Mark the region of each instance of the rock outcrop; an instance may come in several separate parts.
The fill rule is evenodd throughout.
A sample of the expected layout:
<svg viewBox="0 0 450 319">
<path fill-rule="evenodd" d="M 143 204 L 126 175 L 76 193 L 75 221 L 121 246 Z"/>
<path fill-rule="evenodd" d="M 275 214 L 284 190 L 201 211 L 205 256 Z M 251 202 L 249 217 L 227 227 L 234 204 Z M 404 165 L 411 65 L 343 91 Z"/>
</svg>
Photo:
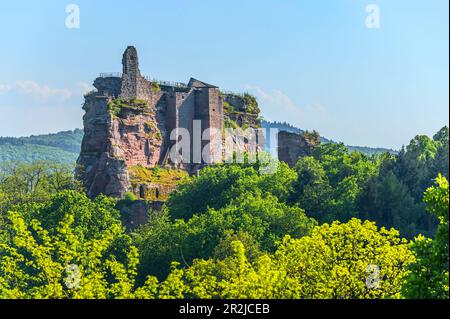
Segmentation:
<svg viewBox="0 0 450 319">
<path fill-rule="evenodd" d="M 320 137 L 317 133 L 313 132 L 313 133 L 306 132 L 302 134 L 293 133 L 285 131 L 280 131 L 278 134 L 278 159 L 288 164 L 292 169 L 300 157 L 308 156 L 312 154 L 312 152 L 316 146 L 320 143 Z"/>
<path fill-rule="evenodd" d="M 80 156 L 77 162 L 77 172 L 84 185 L 89 196 L 94 197 L 102 193 L 118 197 L 122 197 L 125 191 L 130 185 L 125 158 L 117 156 L 118 151 L 116 147 L 117 131 L 112 128 L 117 127 L 117 123 L 108 110 L 108 98 L 91 94 L 86 96 L 83 108 L 86 112 L 84 116 L 84 136 L 82 144 Z"/>
</svg>

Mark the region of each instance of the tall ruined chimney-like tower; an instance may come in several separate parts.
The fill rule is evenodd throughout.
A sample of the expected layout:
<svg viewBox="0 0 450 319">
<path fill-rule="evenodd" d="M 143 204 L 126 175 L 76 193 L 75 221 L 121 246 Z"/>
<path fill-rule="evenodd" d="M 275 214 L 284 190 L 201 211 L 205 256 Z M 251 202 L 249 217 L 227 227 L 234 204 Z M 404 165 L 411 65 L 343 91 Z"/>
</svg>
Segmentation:
<svg viewBox="0 0 450 319">
<path fill-rule="evenodd" d="M 129 46 L 124 53 L 122 61 L 123 66 L 123 70 L 121 90 L 121 98 L 130 99 L 139 98 L 140 94 L 140 90 L 142 79 L 139 68 L 139 62 L 136 48 L 133 46 Z"/>
</svg>

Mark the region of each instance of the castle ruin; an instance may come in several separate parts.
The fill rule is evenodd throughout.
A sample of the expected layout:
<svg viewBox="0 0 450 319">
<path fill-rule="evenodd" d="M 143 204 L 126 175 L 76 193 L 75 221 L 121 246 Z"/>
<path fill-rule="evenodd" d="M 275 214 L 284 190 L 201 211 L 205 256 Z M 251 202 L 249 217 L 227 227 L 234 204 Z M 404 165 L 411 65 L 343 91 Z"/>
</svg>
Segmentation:
<svg viewBox="0 0 450 319">
<path fill-rule="evenodd" d="M 137 50 L 130 45 L 124 52 L 122 60 L 123 73 L 102 73 L 93 83 L 96 90 L 86 94 L 83 109 L 84 135 L 77 164 L 77 177 L 82 182 L 89 197 L 93 198 L 101 194 L 127 200 L 119 202 L 123 220 L 128 229 L 146 222 L 149 211 L 160 210 L 169 195 L 184 176 L 195 173 L 204 166 L 216 163 L 214 159 L 224 160 L 230 157 L 229 136 L 223 137 L 222 131 L 231 128 L 247 132 L 248 128 L 259 129 L 261 125 L 259 114 L 260 110 L 256 98 L 247 93 L 237 94 L 230 92 L 220 92 L 219 87 L 191 78 L 187 84 L 153 80 L 141 75 Z M 308 154 L 317 141 L 305 135 L 293 134 L 281 131 L 278 135 L 278 157 L 292 167 L 300 156 Z M 258 152 L 264 149 L 265 137 L 259 135 L 252 137 L 252 143 L 245 132 L 243 136 L 231 135 L 232 144 L 231 155 Z M 188 161 L 173 161 L 171 152 L 178 144 L 181 132 L 188 132 L 190 148 L 197 144 L 202 156 L 190 151 Z M 161 179 L 160 170 L 165 170 L 166 177 Z"/>
<path fill-rule="evenodd" d="M 147 168 L 175 164 L 170 162 L 169 153 L 172 145 L 177 141 L 170 140 L 170 133 L 183 128 L 190 133 L 191 139 L 195 137 L 193 126 L 194 120 L 201 125 L 201 132 L 210 136 L 203 136 L 201 149 L 212 158 L 222 155 L 214 153 L 218 151 L 213 146 L 215 140 L 221 138 L 214 133 L 222 130 L 224 123 L 223 97 L 216 86 L 191 78 L 188 84 L 162 82 L 143 77 L 140 72 L 137 50 L 131 46 L 124 52 L 122 61 L 123 69 L 122 74 L 101 74 L 94 82 L 95 91 L 86 94 L 83 108 L 86 112 L 83 118 L 84 126 L 84 136 L 80 155 L 78 161 L 78 175 L 84 185 L 89 196 L 94 197 L 100 194 L 122 198 L 128 190 L 143 196 L 143 186 L 135 190 L 130 180 L 130 168 L 137 166 Z M 205 164 L 203 160 L 199 163 L 194 160 L 186 164 L 178 164 L 179 168 L 192 172 Z"/>
</svg>

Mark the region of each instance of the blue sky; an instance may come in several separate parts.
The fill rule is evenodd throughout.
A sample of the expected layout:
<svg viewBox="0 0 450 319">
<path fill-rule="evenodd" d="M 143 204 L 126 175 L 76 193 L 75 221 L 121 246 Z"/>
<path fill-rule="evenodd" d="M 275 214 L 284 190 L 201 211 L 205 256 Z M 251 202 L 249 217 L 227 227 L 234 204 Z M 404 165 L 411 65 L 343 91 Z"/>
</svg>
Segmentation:
<svg viewBox="0 0 450 319">
<path fill-rule="evenodd" d="M 132 1 L 81 0 L 63 1 L 17 1 L 0 3 L 0 32 L 2 44 L 0 52 L 0 136 L 17 136 L 53 132 L 81 127 L 83 94 L 100 72 L 121 71 L 121 55 L 128 44 L 138 48 L 142 73 L 159 79 L 185 82 L 192 76 L 232 91 L 249 91 L 257 96 L 266 119 L 286 121 L 305 129 L 316 129 L 324 136 L 349 144 L 399 148 L 417 134 L 431 135 L 448 122 L 449 111 L 448 78 L 448 0 L 417 1 L 413 0 L 295 0 L 276 1 L 254 0 Z M 80 7 L 80 29 L 68 29 L 65 25 L 66 16 L 65 7 L 72 2 Z M 376 4 L 380 9 L 380 29 L 366 28 L 367 4 Z"/>
</svg>

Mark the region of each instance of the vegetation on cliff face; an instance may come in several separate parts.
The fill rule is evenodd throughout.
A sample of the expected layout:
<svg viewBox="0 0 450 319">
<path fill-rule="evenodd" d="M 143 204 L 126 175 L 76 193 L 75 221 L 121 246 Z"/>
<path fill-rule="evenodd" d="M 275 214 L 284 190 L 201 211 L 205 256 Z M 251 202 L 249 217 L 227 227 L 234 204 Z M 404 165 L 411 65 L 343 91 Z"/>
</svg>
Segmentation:
<svg viewBox="0 0 450 319">
<path fill-rule="evenodd" d="M 261 174 L 261 163 L 224 165 L 206 168 L 197 176 L 183 178 L 162 213 L 151 216 L 151 222 L 130 234 L 126 233 L 115 208 L 117 200 L 101 196 L 91 201 L 73 177 L 72 170 L 48 164 L 14 165 L 2 168 L 0 176 L 0 298 L 448 298 L 448 204 L 448 128 L 444 128 L 432 138 L 417 135 L 399 155 L 368 156 L 347 150 L 343 145 L 321 144 L 310 157 L 301 158 L 293 170 L 281 162 L 274 174 Z M 172 180 L 172 174 L 161 169 L 146 171 L 136 166 L 136 175 L 145 180 L 163 181 Z"/>
<path fill-rule="evenodd" d="M 184 179 L 188 177 L 188 173 L 184 170 L 157 167 L 153 168 L 146 168 L 139 165 L 128 167 L 130 177 L 130 181 L 133 189 L 139 190 L 141 186 L 147 186 L 150 188 L 146 190 L 144 196 L 145 200 L 154 200 L 163 201 L 167 200 L 170 192 Z M 139 198 L 141 194 L 136 193 L 135 196 Z M 158 188 L 158 196 L 156 193 Z"/>
<path fill-rule="evenodd" d="M 184 170 L 179 169 L 163 168 L 159 167 L 151 168 L 146 168 L 139 165 L 129 167 L 130 177 L 131 175 L 132 182 L 137 184 L 148 183 L 172 184 L 180 181 L 184 178 L 188 177 L 188 173 Z"/>
<path fill-rule="evenodd" d="M 260 119 L 259 115 L 260 111 L 256 98 L 248 93 L 241 94 L 229 93 L 222 93 L 223 100 L 224 114 L 224 123 L 223 127 L 224 129 L 228 128 L 233 129 L 240 128 L 245 130 L 250 127 L 255 128 L 260 128 Z"/>
<path fill-rule="evenodd" d="M 156 82 L 150 82 L 150 88 L 152 92 L 160 92 L 161 90 L 160 85 Z"/>
<path fill-rule="evenodd" d="M 243 97 L 244 103 L 244 107 L 245 112 L 253 114 L 258 114 L 260 113 L 260 109 L 257 102 L 256 97 L 248 93 L 244 93 Z"/>
<path fill-rule="evenodd" d="M 234 110 L 232 105 L 229 102 L 225 101 L 223 102 L 224 112 L 224 113 L 228 114 L 232 112 L 234 111 L 232 110 Z"/>
<path fill-rule="evenodd" d="M 141 110 L 145 109 L 148 105 L 146 101 L 138 99 L 128 99 L 116 98 L 118 99 L 111 100 L 108 104 L 108 109 L 112 115 L 117 117 L 121 114 L 122 110 Z"/>
<path fill-rule="evenodd" d="M 148 139 L 152 140 L 156 140 L 161 141 L 162 139 L 162 135 L 158 127 L 157 128 L 157 123 L 156 123 L 152 121 L 147 121 L 143 124 L 145 125 L 144 129 L 146 133 L 145 136 Z"/>
<path fill-rule="evenodd" d="M 225 118 L 224 119 L 224 129 L 228 128 L 235 129 L 239 128 L 239 125 L 233 120 L 228 117 L 227 117 Z M 245 129 L 244 127 L 243 129 Z"/>
<path fill-rule="evenodd" d="M 248 93 L 241 94 L 231 93 L 223 93 L 224 101 L 224 107 L 225 113 L 230 114 L 230 113 L 239 112 L 257 115 L 261 112 L 260 111 L 256 97 Z"/>
</svg>

